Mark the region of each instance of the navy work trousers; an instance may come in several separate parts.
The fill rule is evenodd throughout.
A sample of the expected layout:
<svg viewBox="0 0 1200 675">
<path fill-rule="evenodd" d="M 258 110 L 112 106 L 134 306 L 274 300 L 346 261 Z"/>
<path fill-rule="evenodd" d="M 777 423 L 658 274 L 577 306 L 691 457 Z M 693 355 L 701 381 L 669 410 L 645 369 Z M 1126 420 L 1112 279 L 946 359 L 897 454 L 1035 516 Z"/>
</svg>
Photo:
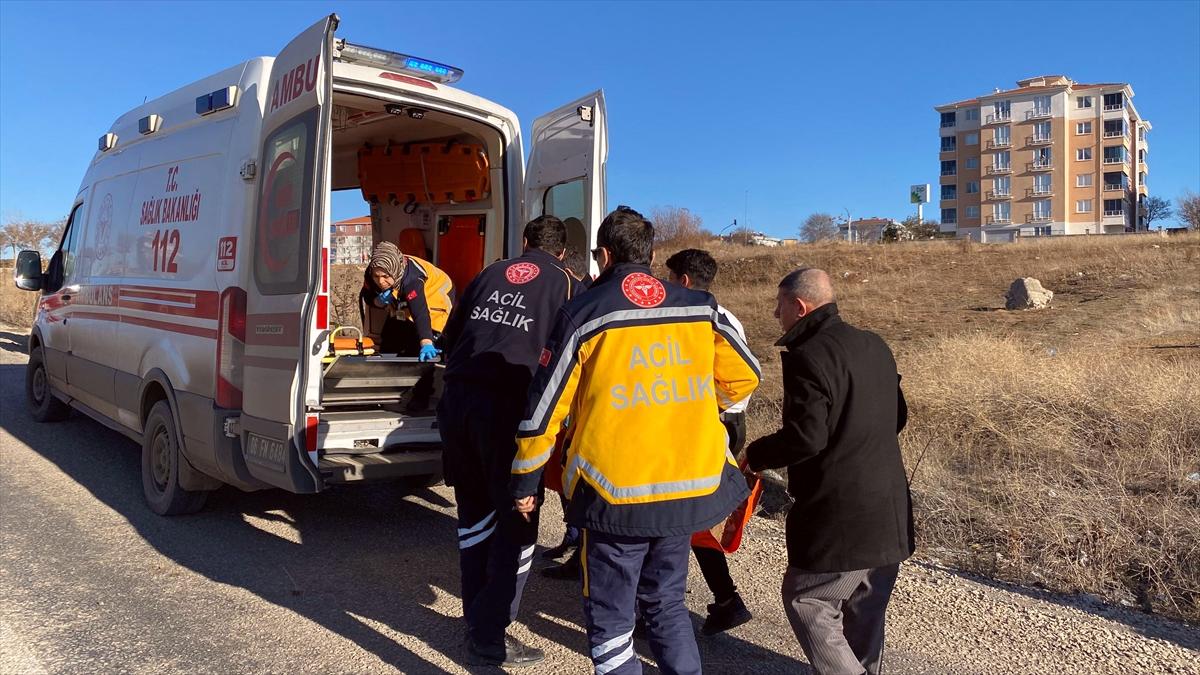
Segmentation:
<svg viewBox="0 0 1200 675">
<path fill-rule="evenodd" d="M 668 675 L 693 675 L 701 672 L 701 663 L 689 614 L 684 602 L 690 545 L 690 536 L 656 537 L 626 537 L 585 529 L 583 533 L 582 575 L 584 606 L 591 657 L 596 675 L 618 675 L 641 674 L 642 668 L 632 646 L 636 607 L 640 609 L 648 629 L 650 647 L 660 671 Z"/>
<path fill-rule="evenodd" d="M 443 440 L 444 466 L 447 482 L 453 485 L 457 507 L 463 610 L 471 638 L 479 645 L 503 645 L 506 628 L 516 617 L 524 587 L 532 564 L 538 528 L 538 511 L 532 512 L 529 523 L 513 509 L 512 499 L 508 495 L 508 480 L 515 451 L 515 435 L 521 412 L 510 402 L 488 396 L 479 396 L 476 389 L 448 384 L 438 408 L 439 429 Z"/>
</svg>

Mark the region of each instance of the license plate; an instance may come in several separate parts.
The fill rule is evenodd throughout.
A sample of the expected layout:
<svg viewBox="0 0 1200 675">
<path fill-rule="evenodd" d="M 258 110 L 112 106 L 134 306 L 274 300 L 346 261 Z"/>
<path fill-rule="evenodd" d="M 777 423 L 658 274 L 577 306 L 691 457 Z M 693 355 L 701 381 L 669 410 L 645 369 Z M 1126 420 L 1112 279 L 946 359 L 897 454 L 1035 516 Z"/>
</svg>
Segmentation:
<svg viewBox="0 0 1200 675">
<path fill-rule="evenodd" d="M 281 471 L 285 470 L 286 462 L 286 443 L 278 440 L 249 433 L 248 440 L 244 454 L 248 461 Z"/>
</svg>

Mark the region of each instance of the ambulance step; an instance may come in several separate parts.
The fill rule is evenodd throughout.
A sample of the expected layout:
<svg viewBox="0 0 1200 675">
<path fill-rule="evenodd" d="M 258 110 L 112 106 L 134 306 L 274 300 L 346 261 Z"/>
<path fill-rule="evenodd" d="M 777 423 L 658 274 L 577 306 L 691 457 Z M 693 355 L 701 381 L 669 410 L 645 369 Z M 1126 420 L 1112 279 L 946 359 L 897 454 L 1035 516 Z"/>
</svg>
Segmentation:
<svg viewBox="0 0 1200 675">
<path fill-rule="evenodd" d="M 381 454 L 351 455 L 326 455 L 320 459 L 318 467 L 326 482 L 334 483 L 382 480 L 415 476 L 436 476 L 442 473 L 442 456 L 439 449 L 413 449 L 403 452 L 396 452 Z"/>
<path fill-rule="evenodd" d="M 432 412 L 422 416 L 413 416 L 397 412 L 378 410 L 362 411 L 327 411 L 320 414 L 317 432 L 317 446 L 327 453 L 346 454 L 375 454 L 394 448 L 409 448 L 416 445 L 438 445 L 441 441 L 435 417 Z"/>
</svg>

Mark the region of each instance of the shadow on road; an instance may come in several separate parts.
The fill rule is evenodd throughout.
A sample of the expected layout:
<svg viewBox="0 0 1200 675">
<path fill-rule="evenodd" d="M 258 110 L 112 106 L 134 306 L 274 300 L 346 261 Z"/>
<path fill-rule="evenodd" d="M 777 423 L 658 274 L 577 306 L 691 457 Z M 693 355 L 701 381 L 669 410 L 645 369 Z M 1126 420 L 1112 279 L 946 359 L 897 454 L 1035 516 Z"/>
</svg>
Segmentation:
<svg viewBox="0 0 1200 675">
<path fill-rule="evenodd" d="M 388 484 L 335 488 L 319 495 L 296 495 L 276 490 L 246 493 L 228 487 L 212 493 L 203 512 L 169 519 L 155 515 L 144 505 L 140 477 L 140 446 L 77 413 L 57 427 L 26 422 L 22 388 L 24 365 L 0 365 L 0 384 L 6 430 L 59 468 L 107 506 L 123 516 L 149 545 L 176 563 L 215 582 L 238 587 L 323 626 L 405 673 L 443 672 L 442 668 L 372 627 L 373 622 L 414 637 L 454 662 L 462 662 L 462 619 L 444 615 L 431 607 L 440 594 L 459 598 L 456 522 L 430 506 L 449 506 L 441 496 L 429 489 L 411 496 Z M 586 636 L 576 627 L 584 624 L 577 584 L 551 581 L 536 575 L 529 581 L 519 620 L 534 633 L 582 655 L 587 653 Z M 709 672 L 807 672 L 803 663 L 729 635 L 699 640 L 705 662 L 730 663 L 729 667 L 709 667 Z M 289 539 L 269 531 L 271 521 L 287 523 L 294 531 Z M 90 573 L 103 574 L 102 563 Z M 92 440 L 81 447 L 78 439 Z"/>
<path fill-rule="evenodd" d="M 28 334 L 20 334 L 5 330 L 0 330 L 0 350 L 24 354 L 27 350 L 27 346 Z"/>
</svg>

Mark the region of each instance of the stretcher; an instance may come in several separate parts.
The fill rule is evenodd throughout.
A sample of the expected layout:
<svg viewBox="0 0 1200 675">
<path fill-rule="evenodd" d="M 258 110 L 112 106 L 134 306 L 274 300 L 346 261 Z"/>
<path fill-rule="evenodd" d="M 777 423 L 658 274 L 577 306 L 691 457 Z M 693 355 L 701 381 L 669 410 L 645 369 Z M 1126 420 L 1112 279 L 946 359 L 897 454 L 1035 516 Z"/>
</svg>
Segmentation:
<svg viewBox="0 0 1200 675">
<path fill-rule="evenodd" d="M 439 204 L 468 202 L 486 199 L 490 193 L 489 163 L 484 146 L 479 144 L 465 144 L 450 141 L 446 142 L 396 145 L 390 144 L 382 148 L 366 146 L 358 150 L 358 177 L 364 199 L 371 203 L 426 203 Z"/>
<path fill-rule="evenodd" d="M 746 478 L 750 493 L 749 497 L 733 511 L 728 518 L 708 530 L 694 533 L 691 540 L 692 545 L 719 550 L 726 554 L 735 552 L 740 546 L 745 528 L 753 514 L 760 498 L 763 488 L 762 480 L 756 475 L 747 475 Z M 740 466 L 745 471 L 744 463 Z"/>
</svg>

